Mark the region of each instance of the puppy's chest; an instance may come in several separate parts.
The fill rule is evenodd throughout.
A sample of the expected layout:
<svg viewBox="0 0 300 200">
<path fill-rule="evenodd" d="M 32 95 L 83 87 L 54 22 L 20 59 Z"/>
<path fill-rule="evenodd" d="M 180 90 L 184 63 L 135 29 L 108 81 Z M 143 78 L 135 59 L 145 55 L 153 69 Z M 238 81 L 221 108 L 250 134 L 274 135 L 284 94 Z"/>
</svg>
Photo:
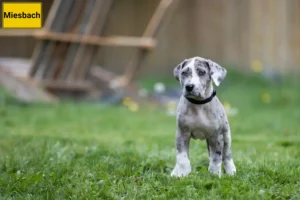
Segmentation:
<svg viewBox="0 0 300 200">
<path fill-rule="evenodd" d="M 207 138 L 211 136 L 216 133 L 216 132 L 219 128 L 220 124 L 218 119 L 217 116 L 216 116 L 211 113 L 201 112 L 194 112 L 194 114 L 186 116 L 186 124 L 189 128 L 191 133 L 191 137 L 195 139 L 200 139 L 202 140 Z"/>
</svg>

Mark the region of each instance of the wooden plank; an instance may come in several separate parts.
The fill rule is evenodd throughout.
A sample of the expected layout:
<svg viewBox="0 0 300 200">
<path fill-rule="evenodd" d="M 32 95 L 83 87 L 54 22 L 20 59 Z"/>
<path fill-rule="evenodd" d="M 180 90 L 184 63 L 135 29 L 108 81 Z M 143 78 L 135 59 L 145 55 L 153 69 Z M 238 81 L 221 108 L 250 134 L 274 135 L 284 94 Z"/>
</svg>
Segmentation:
<svg viewBox="0 0 300 200">
<path fill-rule="evenodd" d="M 68 49 L 69 45 L 70 44 L 58 42 L 57 44 L 52 46 L 54 53 L 53 51 L 53 56 L 49 57 L 47 61 L 48 65 L 45 70 L 43 76 L 44 79 L 55 79 L 54 75 L 60 71 L 63 66 L 61 61 L 64 57 Z M 76 23 L 77 22 L 79 17 L 78 12 L 82 9 L 83 1 L 76 3 L 73 1 L 68 1 L 64 10 L 64 15 L 60 16 L 61 19 L 67 18 L 67 20 L 60 20 L 60 22 L 56 22 L 55 25 L 55 30 L 57 30 L 60 32 L 67 32 L 74 28 L 74 23 Z M 54 41 L 51 43 L 54 44 Z"/>
<path fill-rule="evenodd" d="M 159 27 L 166 12 L 166 11 L 174 1 L 175 0 L 161 0 L 150 21 L 146 28 L 145 32 L 143 33 L 143 37 L 150 38 L 154 37 Z M 139 49 L 138 53 L 133 56 L 133 57 L 126 67 L 123 80 L 123 84 L 129 84 L 129 83 L 134 77 L 134 75 L 138 68 L 140 67 L 141 63 L 144 59 L 147 54 L 147 50 L 146 52 L 145 49 Z"/>
<path fill-rule="evenodd" d="M 31 58 L 32 62 L 32 65 L 29 73 L 29 77 L 33 77 L 35 76 L 37 72 L 44 55 L 43 53 L 44 53 L 49 43 L 49 41 L 38 41 L 34 50 L 33 54 Z"/>
<path fill-rule="evenodd" d="M 58 101 L 53 95 L 44 91 L 36 84 L 28 79 L 17 77 L 10 73 L 0 68 L 0 85 L 1 85 L 8 91 L 18 99 L 24 102 L 29 103 L 43 102 L 46 103 L 54 103 Z"/>
<path fill-rule="evenodd" d="M 77 1 L 74 5 L 72 11 L 68 16 L 68 19 L 66 24 L 65 25 L 65 29 L 62 31 L 67 32 L 75 32 L 75 31 L 77 27 L 78 22 L 80 21 L 80 17 L 81 17 L 80 13 L 84 12 L 85 6 L 85 4 L 86 0 L 80 0 L 82 1 Z"/>
<path fill-rule="evenodd" d="M 9 73 L 17 77 L 28 78 L 28 75 L 30 67 L 30 61 L 29 59 L 19 58 L 4 57 L 0 57 L 0 68 Z"/>
<path fill-rule="evenodd" d="M 91 66 L 95 61 L 97 51 L 101 51 L 100 50 L 101 47 L 97 46 L 85 45 L 87 46 L 81 48 L 84 50 L 85 50 L 82 57 L 81 56 L 81 60 L 77 60 L 79 61 L 78 64 L 80 64 L 80 68 L 78 69 L 76 75 L 75 73 L 75 78 L 79 80 L 85 80 L 89 72 L 89 70 Z"/>
<path fill-rule="evenodd" d="M 63 67 L 57 78 L 57 79 L 61 80 L 65 80 L 70 70 L 71 70 L 74 57 L 75 54 L 78 48 L 78 44 L 70 43 L 70 46 L 69 46 L 64 60 L 62 66 L 63 64 Z"/>
<path fill-rule="evenodd" d="M 42 80 L 44 76 L 44 75 L 47 71 L 47 69 L 50 63 L 50 61 L 52 58 L 53 52 L 54 54 L 54 49 L 57 44 L 56 43 L 58 42 L 48 41 L 45 44 L 45 48 L 43 52 L 41 52 L 42 56 L 41 60 L 37 63 L 38 67 L 34 76 L 34 79 L 37 80 Z"/>
<path fill-rule="evenodd" d="M 59 8 L 59 12 L 57 13 L 53 22 L 50 28 L 48 29 L 42 29 L 46 31 L 64 32 L 65 30 L 66 25 L 68 24 L 69 18 L 76 4 L 76 0 L 70 0 L 66 1 L 64 0 L 61 4 Z"/>
<path fill-rule="evenodd" d="M 88 75 L 90 69 L 93 63 L 95 62 L 96 56 L 99 52 L 101 47 L 97 46 L 85 45 L 81 45 L 83 46 L 82 48 L 86 50 L 83 53 L 82 58 L 80 58 L 81 62 L 81 67 L 77 72 L 76 77 L 81 80 L 84 80 Z M 101 10 L 99 11 L 95 11 L 100 14 L 97 17 L 97 25 L 93 26 L 93 28 L 91 31 L 91 35 L 96 35 L 100 36 L 102 33 L 106 23 L 109 11 L 113 3 L 113 0 L 105 0 L 100 6 Z"/>
<path fill-rule="evenodd" d="M 69 46 L 69 44 L 67 43 L 63 43 L 59 42 L 55 48 L 55 50 L 53 54 L 50 58 L 52 58 L 48 61 L 49 63 L 49 68 L 46 74 L 44 75 L 44 79 L 53 79 L 53 80 L 57 77 L 55 77 L 59 72 L 62 68 L 63 67 L 62 62 L 66 54 L 67 50 Z"/>
<path fill-rule="evenodd" d="M 174 1 L 175 0 L 161 0 L 161 1 L 158 6 L 151 19 L 143 35 L 143 37 L 154 37 L 158 29 L 167 10 Z"/>
<path fill-rule="evenodd" d="M 45 78 L 46 79 L 59 79 L 60 72 L 61 73 L 62 73 L 64 66 L 64 60 L 68 52 L 70 45 L 69 43 L 59 43 L 58 47 L 56 49 L 55 53 L 54 58 L 52 61 L 51 65 L 53 65 L 50 69 Z M 72 8 L 69 15 L 68 14 L 68 19 L 66 23 L 64 24 L 63 31 L 66 32 L 70 32 L 75 31 L 76 27 L 81 15 L 77 13 L 82 13 L 84 9 L 84 7 L 86 0 L 76 2 L 73 6 L 73 10 Z"/>
<path fill-rule="evenodd" d="M 63 1 L 61 0 L 55 0 L 53 3 L 49 12 L 43 28 L 46 30 L 50 30 L 54 20 L 55 20 L 56 17 L 58 12 L 59 12 L 59 9 Z"/>
<path fill-rule="evenodd" d="M 47 80 L 43 80 L 39 83 L 42 85 L 47 89 L 58 89 L 65 90 L 82 91 L 89 91 L 94 89 L 92 84 L 89 82 L 79 82 L 73 81 L 75 82 L 59 81 Z"/>
<path fill-rule="evenodd" d="M 84 44 L 79 44 L 79 46 L 77 51 L 75 54 L 74 59 L 72 63 L 72 67 L 66 79 L 69 81 L 75 80 L 76 79 L 76 75 L 80 68 L 83 67 L 81 64 L 86 48 L 86 45 Z M 93 5 L 92 11 L 88 14 L 90 14 L 90 17 L 86 19 L 88 20 L 87 25 L 84 32 L 84 35 L 89 35 L 92 33 L 94 25 L 95 26 L 97 26 L 97 21 L 99 14 L 100 12 L 101 14 L 101 7 L 103 3 L 103 0 L 99 0 L 95 2 L 94 1 L 95 5 Z"/>
<path fill-rule="evenodd" d="M 13 29 L 0 29 L 0 37 L 31 37 L 33 36 L 35 31 L 40 29 L 15 29 L 17 30 Z"/>
<path fill-rule="evenodd" d="M 99 66 L 94 66 L 90 68 L 92 69 L 91 70 L 90 75 L 95 78 L 101 81 L 109 82 L 117 78 L 117 76 L 113 73 Z"/>
<path fill-rule="evenodd" d="M 59 48 L 60 46 L 58 42 L 54 41 L 50 41 L 50 42 L 48 46 L 39 70 L 38 71 L 36 78 L 40 80 L 46 78 L 48 75 L 49 71 L 51 71 L 51 68 L 55 68 L 57 66 L 54 66 L 55 62 L 54 61 L 56 60 L 54 56 L 56 56 Z M 57 32 L 61 32 L 65 30 L 65 25 L 67 24 L 68 18 L 68 17 L 72 11 L 75 4 L 74 0 L 67 0 L 69 1 L 64 1 L 61 5 L 59 9 L 60 11 L 57 15 L 50 29 Z"/>
<path fill-rule="evenodd" d="M 38 56 L 34 63 L 33 64 L 35 71 L 34 75 L 32 75 L 36 80 L 40 80 L 44 78 L 46 75 L 50 67 L 51 63 L 51 59 L 57 45 L 57 41 L 40 41 L 40 46 L 41 46 L 37 51 Z M 51 12 L 48 20 L 48 17 L 46 23 L 44 30 L 47 30 L 62 31 L 65 23 L 67 22 L 66 18 L 68 14 L 72 9 L 72 6 L 74 2 L 74 0 L 65 1 L 61 2 L 58 0 L 55 3 L 54 8 L 55 9 L 57 10 L 51 10 Z"/>
<path fill-rule="evenodd" d="M 43 53 L 46 48 L 47 44 L 48 46 L 49 41 L 38 41 L 38 42 L 34 50 L 31 60 L 32 60 L 32 64 L 29 75 L 31 76 L 29 77 L 33 77 L 37 71 L 38 68 L 40 64 L 40 62 L 43 57 Z M 57 14 L 59 10 L 62 0 L 55 0 L 52 5 L 43 29 L 46 30 L 50 30 L 50 29 Z"/>
<path fill-rule="evenodd" d="M 63 33 L 47 32 L 43 31 L 39 31 L 34 34 L 35 38 L 41 39 L 52 40 L 66 42 L 78 43 L 85 44 L 95 45 L 106 46 L 116 46 L 135 47 L 139 47 L 143 49 L 153 49 L 156 45 L 156 41 L 155 39 L 143 37 L 143 38 L 139 37 L 123 36 L 116 36 L 102 37 L 83 35 L 83 36 L 75 34 Z"/>
<path fill-rule="evenodd" d="M 67 77 L 73 66 L 75 56 L 77 51 L 78 51 L 79 45 L 80 44 L 76 43 L 70 42 L 71 44 L 68 49 L 68 51 L 63 65 L 64 65 L 63 69 L 59 75 L 58 78 L 60 80 L 65 80 Z M 89 0 L 85 0 L 84 3 L 84 8 L 82 12 L 80 13 L 79 14 L 79 19 L 76 27 L 74 30 L 74 34 L 78 34 L 80 35 L 84 34 L 87 24 L 87 20 L 93 8 L 93 3 L 95 3 L 95 1 Z"/>
</svg>

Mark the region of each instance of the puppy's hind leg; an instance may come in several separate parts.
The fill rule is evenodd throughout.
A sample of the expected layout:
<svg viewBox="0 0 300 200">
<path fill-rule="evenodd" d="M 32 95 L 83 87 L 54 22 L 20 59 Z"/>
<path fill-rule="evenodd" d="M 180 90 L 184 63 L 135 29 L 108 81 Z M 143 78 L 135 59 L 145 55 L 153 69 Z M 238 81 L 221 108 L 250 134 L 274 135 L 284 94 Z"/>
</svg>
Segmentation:
<svg viewBox="0 0 300 200">
<path fill-rule="evenodd" d="M 223 129 L 224 146 L 223 149 L 223 158 L 224 168 L 227 174 L 232 175 L 234 175 L 236 172 L 236 168 L 234 162 L 232 158 L 231 147 L 231 135 L 229 127 L 229 124 L 227 127 Z"/>
</svg>

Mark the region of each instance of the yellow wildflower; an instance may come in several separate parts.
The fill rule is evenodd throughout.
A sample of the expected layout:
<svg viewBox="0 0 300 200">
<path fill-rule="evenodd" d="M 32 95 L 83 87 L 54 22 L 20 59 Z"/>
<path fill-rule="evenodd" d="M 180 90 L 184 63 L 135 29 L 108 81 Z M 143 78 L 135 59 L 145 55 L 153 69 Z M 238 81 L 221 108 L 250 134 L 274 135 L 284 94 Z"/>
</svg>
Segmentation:
<svg viewBox="0 0 300 200">
<path fill-rule="evenodd" d="M 139 105 L 137 103 L 133 102 L 129 105 L 128 104 L 128 109 L 132 112 L 137 112 L 139 109 Z"/>
<path fill-rule="evenodd" d="M 132 103 L 132 99 L 128 97 L 125 97 L 123 100 L 123 105 L 128 106 Z"/>
</svg>

